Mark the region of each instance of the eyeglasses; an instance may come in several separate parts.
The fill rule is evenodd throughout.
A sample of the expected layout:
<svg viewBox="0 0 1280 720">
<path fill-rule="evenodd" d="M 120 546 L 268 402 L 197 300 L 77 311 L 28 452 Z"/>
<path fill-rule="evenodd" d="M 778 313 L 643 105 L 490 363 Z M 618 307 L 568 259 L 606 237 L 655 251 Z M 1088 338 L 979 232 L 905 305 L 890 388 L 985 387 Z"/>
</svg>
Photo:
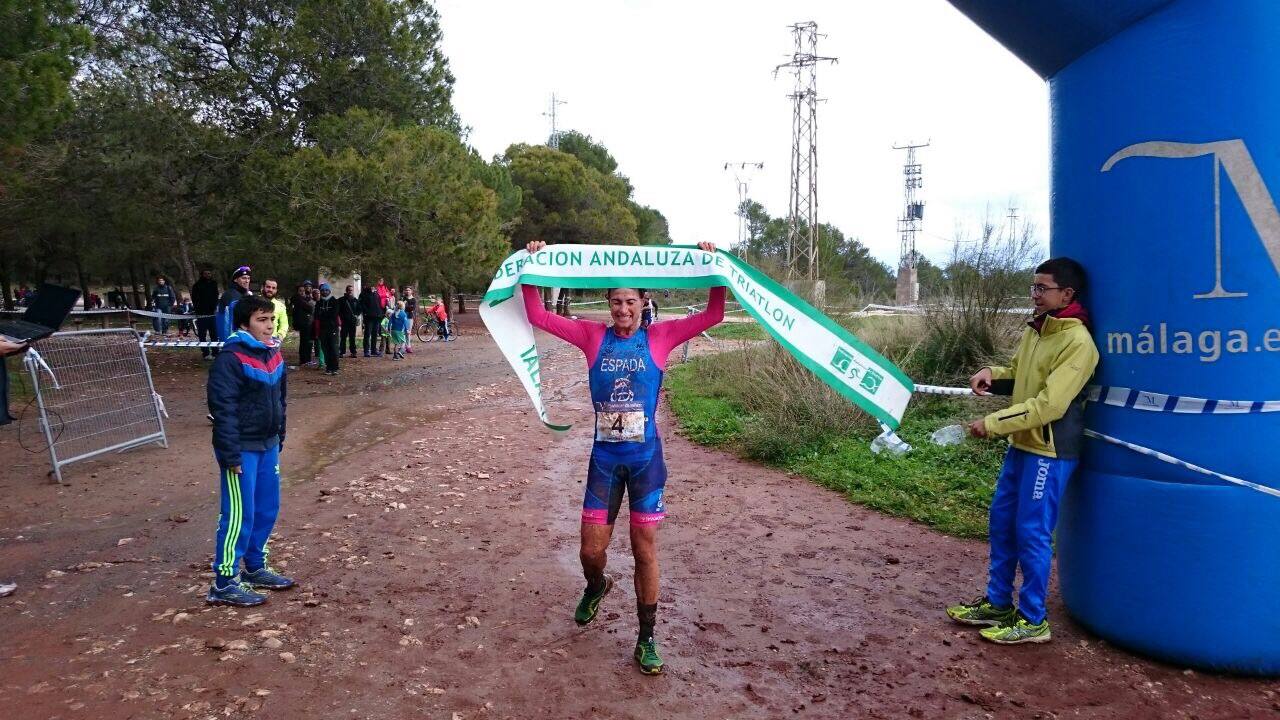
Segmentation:
<svg viewBox="0 0 1280 720">
<path fill-rule="evenodd" d="M 1030 286 L 1030 292 L 1032 296 L 1037 297 L 1041 296 L 1046 292 L 1050 290 L 1060 290 L 1065 289 L 1060 286 L 1047 286 L 1040 284 L 1034 284 Z"/>
</svg>

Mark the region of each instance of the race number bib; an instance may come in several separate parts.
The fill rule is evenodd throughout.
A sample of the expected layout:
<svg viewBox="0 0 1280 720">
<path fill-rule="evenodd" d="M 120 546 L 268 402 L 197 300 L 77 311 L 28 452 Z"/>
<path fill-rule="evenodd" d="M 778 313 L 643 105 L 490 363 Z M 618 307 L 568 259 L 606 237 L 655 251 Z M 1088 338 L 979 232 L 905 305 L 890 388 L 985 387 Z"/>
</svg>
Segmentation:
<svg viewBox="0 0 1280 720">
<path fill-rule="evenodd" d="M 596 442 L 643 442 L 645 437 L 645 417 L 642 404 L 634 402 L 596 402 Z"/>
</svg>

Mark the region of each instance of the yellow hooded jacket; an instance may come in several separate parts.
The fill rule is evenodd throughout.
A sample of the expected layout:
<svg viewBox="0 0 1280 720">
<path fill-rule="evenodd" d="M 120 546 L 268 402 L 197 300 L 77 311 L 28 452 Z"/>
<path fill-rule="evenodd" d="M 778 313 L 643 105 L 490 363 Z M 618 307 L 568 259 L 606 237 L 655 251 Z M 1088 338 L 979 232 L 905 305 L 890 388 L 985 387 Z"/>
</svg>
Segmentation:
<svg viewBox="0 0 1280 720">
<path fill-rule="evenodd" d="M 289 323 L 287 305 L 280 299 L 276 297 L 271 300 L 274 307 L 274 327 L 273 336 L 283 341 L 290 328 Z"/>
<path fill-rule="evenodd" d="M 1083 440 L 1085 389 L 1099 362 L 1099 352 L 1084 322 L 1085 314 L 1082 308 L 1073 303 L 1055 316 L 1046 314 L 1038 331 L 1035 321 L 1029 322 L 1009 367 L 990 367 L 993 380 L 1013 380 L 1012 406 L 984 417 L 984 424 L 989 435 L 1010 436 L 1012 446 L 1037 455 L 1066 459 L 1078 458 Z"/>
</svg>

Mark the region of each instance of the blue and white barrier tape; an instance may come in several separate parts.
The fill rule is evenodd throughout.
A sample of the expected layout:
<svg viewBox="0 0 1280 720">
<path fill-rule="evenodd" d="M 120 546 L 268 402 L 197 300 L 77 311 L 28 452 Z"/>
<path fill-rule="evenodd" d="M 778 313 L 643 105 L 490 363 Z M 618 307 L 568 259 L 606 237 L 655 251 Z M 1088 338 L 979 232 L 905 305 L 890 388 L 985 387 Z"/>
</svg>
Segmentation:
<svg viewBox="0 0 1280 720">
<path fill-rule="evenodd" d="M 1106 405 L 1155 412 L 1169 412 L 1183 414 L 1250 414 L 1272 412 L 1280 412 L 1280 401 L 1258 401 L 1216 400 L 1163 394 L 1120 387 L 1089 386 L 1088 391 L 1088 399 L 1092 402 L 1100 402 Z"/>
<path fill-rule="evenodd" d="M 1088 400 L 1114 406 L 1148 411 L 1184 414 L 1230 414 L 1259 413 L 1280 411 L 1280 401 L 1226 401 L 1168 395 L 1117 387 L 1089 386 Z M 1159 451 L 1112 437 L 1086 428 L 1085 435 L 1176 466 L 1232 484 L 1280 498 L 1280 490 L 1210 470 Z M 909 450 L 910 446 L 887 427 L 882 426 L 883 431 L 878 440 L 880 444 L 900 454 Z M 916 384 L 915 389 L 918 393 L 957 396 L 974 394 L 970 389 Z"/>
<path fill-rule="evenodd" d="M 916 393 L 940 395 L 973 395 L 973 393 L 969 388 L 949 387 L 915 384 L 914 388 Z"/>
<path fill-rule="evenodd" d="M 199 341 L 145 341 L 141 343 L 146 347 L 183 348 L 222 348 L 223 342 Z"/>
<path fill-rule="evenodd" d="M 1098 402 L 1106 405 L 1153 412 L 1163 412 L 1181 414 L 1248 414 L 1280 412 L 1280 401 L 1217 400 L 1184 396 L 1170 395 L 1121 387 L 1089 386 L 1087 390 L 1087 399 L 1092 402 Z M 918 393 L 941 395 L 973 395 L 972 391 L 967 388 L 924 385 L 916 385 L 915 389 Z"/>
<path fill-rule="evenodd" d="M 105 315 L 117 315 L 128 314 L 179 321 L 186 320 L 192 320 L 216 317 L 212 314 L 205 315 L 162 313 L 153 311 L 129 308 L 111 309 L 75 310 L 68 313 L 69 316 L 74 317 Z M 20 315 L 24 314 L 26 310 L 0 310 L 0 314 Z"/>
<path fill-rule="evenodd" d="M 206 315 L 182 314 L 164 313 L 154 311 L 134 309 L 112 311 L 154 318 L 158 318 L 177 321 L 203 319 L 217 317 L 214 314 Z"/>
<path fill-rule="evenodd" d="M 1276 497 L 1280 497 L 1280 490 L 1210 470 L 1158 451 L 1118 439 L 1086 428 L 1083 433 L 1089 437 L 1107 442 L 1188 470 L 1224 481 L 1232 484 L 1261 492 Z"/>
</svg>

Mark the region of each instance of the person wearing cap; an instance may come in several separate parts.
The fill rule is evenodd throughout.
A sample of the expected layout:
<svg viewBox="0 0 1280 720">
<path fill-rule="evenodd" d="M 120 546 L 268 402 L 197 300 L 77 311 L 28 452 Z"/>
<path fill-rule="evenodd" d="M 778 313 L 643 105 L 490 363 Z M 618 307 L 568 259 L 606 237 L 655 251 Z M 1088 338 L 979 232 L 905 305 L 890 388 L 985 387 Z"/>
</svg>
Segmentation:
<svg viewBox="0 0 1280 720">
<path fill-rule="evenodd" d="M 296 294 L 290 300 L 290 309 L 293 325 L 299 332 L 299 355 L 298 366 L 305 366 L 311 363 L 313 350 L 313 339 L 312 324 L 314 305 L 311 295 L 312 286 L 311 281 L 307 280 L 302 285 L 298 286 Z"/>
<path fill-rule="evenodd" d="M 332 296 L 330 286 L 326 283 L 321 283 L 319 287 L 320 299 L 315 305 L 314 315 L 317 329 L 317 336 L 325 366 L 326 375 L 333 376 L 338 374 L 340 353 L 338 347 L 338 342 L 340 327 L 340 309 L 338 299 Z"/>
<path fill-rule="evenodd" d="M 247 266 L 241 266 L 233 271 L 231 283 L 219 300 L 216 312 L 216 318 L 218 337 L 218 341 L 225 341 L 234 332 L 234 325 L 232 321 L 234 304 L 244 296 L 252 294 L 249 289 L 251 282 L 251 268 Z"/>
</svg>

